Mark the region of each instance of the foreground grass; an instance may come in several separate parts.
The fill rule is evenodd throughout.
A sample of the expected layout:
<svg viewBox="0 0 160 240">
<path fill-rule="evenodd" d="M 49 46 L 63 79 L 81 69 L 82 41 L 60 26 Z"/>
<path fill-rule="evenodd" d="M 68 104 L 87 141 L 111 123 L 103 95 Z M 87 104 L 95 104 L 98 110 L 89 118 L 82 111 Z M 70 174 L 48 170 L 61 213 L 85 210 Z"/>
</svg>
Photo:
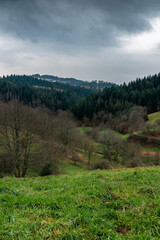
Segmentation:
<svg viewBox="0 0 160 240">
<path fill-rule="evenodd" d="M 160 167 L 156 168 L 136 169 L 131 170 L 82 172 L 77 172 L 72 168 L 70 174 L 55 176 L 19 179 L 11 178 L 0 179 L 0 239 L 15 239 L 21 239 L 25 240 L 34 239 L 62 239 L 67 240 L 75 239 L 79 240 L 84 239 L 144 239 L 160 239 Z"/>
</svg>

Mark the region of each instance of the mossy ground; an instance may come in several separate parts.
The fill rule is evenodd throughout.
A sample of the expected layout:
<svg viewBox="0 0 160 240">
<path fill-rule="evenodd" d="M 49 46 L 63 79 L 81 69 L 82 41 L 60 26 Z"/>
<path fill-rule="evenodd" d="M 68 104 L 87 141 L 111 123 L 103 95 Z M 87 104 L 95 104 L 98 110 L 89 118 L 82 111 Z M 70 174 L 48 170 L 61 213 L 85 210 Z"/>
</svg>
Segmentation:
<svg viewBox="0 0 160 240">
<path fill-rule="evenodd" d="M 4 240 L 12 239 L 16 240 L 21 239 L 25 240 L 38 239 L 62 239 L 67 240 L 75 239 L 79 240 L 84 239 L 136 239 L 160 239 L 160 168 L 143 168 L 106 171 L 95 171 L 91 172 L 83 170 L 81 166 L 77 167 L 73 165 L 66 164 L 66 174 L 54 176 L 19 179 L 11 178 L 6 178 L 0 179 L 0 239 Z"/>
</svg>

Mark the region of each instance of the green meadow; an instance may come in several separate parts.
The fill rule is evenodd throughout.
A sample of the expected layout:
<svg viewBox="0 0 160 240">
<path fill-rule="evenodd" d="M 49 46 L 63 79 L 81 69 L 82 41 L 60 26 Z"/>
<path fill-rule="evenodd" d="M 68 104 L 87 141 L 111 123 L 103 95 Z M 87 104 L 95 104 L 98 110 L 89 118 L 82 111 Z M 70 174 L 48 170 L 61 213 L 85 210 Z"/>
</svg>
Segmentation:
<svg viewBox="0 0 160 240">
<path fill-rule="evenodd" d="M 65 170 L 65 174 L 53 176 L 30 178 L 29 177 L 18 179 L 10 177 L 6 177 L 0 180 L 0 240 L 12 240 L 55 239 L 72 240 L 113 239 L 141 239 L 143 240 L 160 239 L 160 167 L 128 169 L 104 171 L 87 171 L 81 166 L 75 166 L 66 162 Z"/>
<path fill-rule="evenodd" d="M 156 121 L 160 119 L 160 112 L 154 112 L 156 113 L 149 114 L 148 117 L 150 123 L 156 123 Z"/>
</svg>

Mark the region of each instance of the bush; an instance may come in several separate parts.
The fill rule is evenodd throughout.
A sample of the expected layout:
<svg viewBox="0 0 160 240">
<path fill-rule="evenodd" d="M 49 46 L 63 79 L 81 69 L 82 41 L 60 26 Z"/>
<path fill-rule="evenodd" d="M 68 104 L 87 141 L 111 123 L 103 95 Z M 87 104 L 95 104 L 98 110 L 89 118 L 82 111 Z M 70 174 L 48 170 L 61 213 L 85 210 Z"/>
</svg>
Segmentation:
<svg viewBox="0 0 160 240">
<path fill-rule="evenodd" d="M 71 159 L 76 166 L 77 162 L 80 162 L 80 159 L 77 153 L 76 152 L 72 152 L 72 154 Z"/>
<path fill-rule="evenodd" d="M 141 159 L 137 157 L 133 157 L 133 158 L 127 161 L 126 166 L 128 168 L 133 168 L 142 166 L 143 164 Z"/>
<path fill-rule="evenodd" d="M 154 157 L 154 162 L 153 160 L 154 165 L 159 166 L 160 164 L 160 154 L 157 152 Z"/>
<path fill-rule="evenodd" d="M 91 164 L 90 169 L 93 170 L 98 170 L 96 169 L 105 170 L 112 168 L 111 167 L 108 161 L 104 160 L 105 159 L 101 159 L 96 161 L 95 161 Z"/>
<path fill-rule="evenodd" d="M 4 176 L 4 175 L 1 171 L 0 173 L 0 178 L 3 178 Z"/>
<path fill-rule="evenodd" d="M 58 168 L 56 167 L 52 167 L 54 166 L 50 163 L 46 163 L 43 167 L 40 173 L 40 176 L 46 176 L 54 174 L 58 174 Z"/>
<path fill-rule="evenodd" d="M 143 118 L 145 122 L 149 120 L 148 115 L 146 114 L 144 114 Z"/>
<path fill-rule="evenodd" d="M 158 119 L 154 122 L 158 125 L 160 125 L 160 119 Z"/>
<path fill-rule="evenodd" d="M 12 159 L 11 152 L 10 154 L 4 153 L 2 154 L 0 154 L 0 175 L 10 175 L 14 173 L 14 165 Z"/>
<path fill-rule="evenodd" d="M 50 163 L 46 163 L 43 167 L 40 174 L 42 176 L 52 175 L 52 167 Z"/>
<path fill-rule="evenodd" d="M 58 174 L 59 172 L 59 163 L 61 159 L 62 161 L 61 157 L 63 156 L 63 150 L 60 144 L 58 145 L 57 143 L 49 141 L 45 141 L 47 142 L 43 142 L 43 144 L 39 153 L 39 169 L 42 169 L 39 171 L 41 176 L 45 176 L 49 175 Z"/>
</svg>

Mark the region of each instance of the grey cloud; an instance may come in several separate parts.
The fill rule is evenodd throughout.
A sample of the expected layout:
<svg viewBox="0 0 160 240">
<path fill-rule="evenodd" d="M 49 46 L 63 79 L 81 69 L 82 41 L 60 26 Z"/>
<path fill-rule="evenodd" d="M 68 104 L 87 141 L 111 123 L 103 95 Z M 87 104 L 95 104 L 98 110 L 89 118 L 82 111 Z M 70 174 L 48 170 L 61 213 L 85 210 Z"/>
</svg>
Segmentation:
<svg viewBox="0 0 160 240">
<path fill-rule="evenodd" d="M 144 30 L 150 28 L 150 26 L 147 20 L 148 17 L 154 17 L 160 14 L 160 1 L 158 0 L 90 0 L 84 1 L 86 0 L 82 0 L 80 1 L 76 1 L 76 3 L 80 8 L 84 7 L 85 8 L 95 8 L 98 10 L 100 10 L 103 15 L 106 16 L 106 24 L 111 24 L 111 25 L 116 27 L 117 29 L 124 30 L 131 32 Z"/>
<path fill-rule="evenodd" d="M 31 74 L 37 72 L 41 74 L 53 74 L 66 77 L 75 77 L 86 80 L 101 79 L 108 81 L 113 81 L 118 83 L 135 79 L 136 77 L 154 73 L 159 71 L 159 65 L 160 57 L 157 49 L 156 54 L 145 55 L 138 53 L 128 54 L 118 42 L 118 36 L 139 33 L 143 31 L 151 30 L 152 27 L 148 20 L 154 17 L 160 16 L 160 0 L 0 0 L 0 62 L 1 74 L 9 74 L 13 73 L 20 74 Z M 5 43 L 6 42 L 5 46 L 1 46 Z"/>
<path fill-rule="evenodd" d="M 155 16 L 159 13 L 160 7 L 160 2 L 157 0 L 143 0 L 139 1 L 127 0 L 83 0 L 79 1 L 71 0 L 30 0 L 26 1 L 18 0 L 0 0 L 0 30 L 21 38 L 33 41 L 56 41 L 62 43 L 84 45 L 104 45 L 108 46 L 116 44 L 116 37 L 120 31 L 124 31 L 130 33 L 134 33 L 140 31 L 147 30 L 151 28 L 147 18 L 154 15 Z"/>
</svg>

